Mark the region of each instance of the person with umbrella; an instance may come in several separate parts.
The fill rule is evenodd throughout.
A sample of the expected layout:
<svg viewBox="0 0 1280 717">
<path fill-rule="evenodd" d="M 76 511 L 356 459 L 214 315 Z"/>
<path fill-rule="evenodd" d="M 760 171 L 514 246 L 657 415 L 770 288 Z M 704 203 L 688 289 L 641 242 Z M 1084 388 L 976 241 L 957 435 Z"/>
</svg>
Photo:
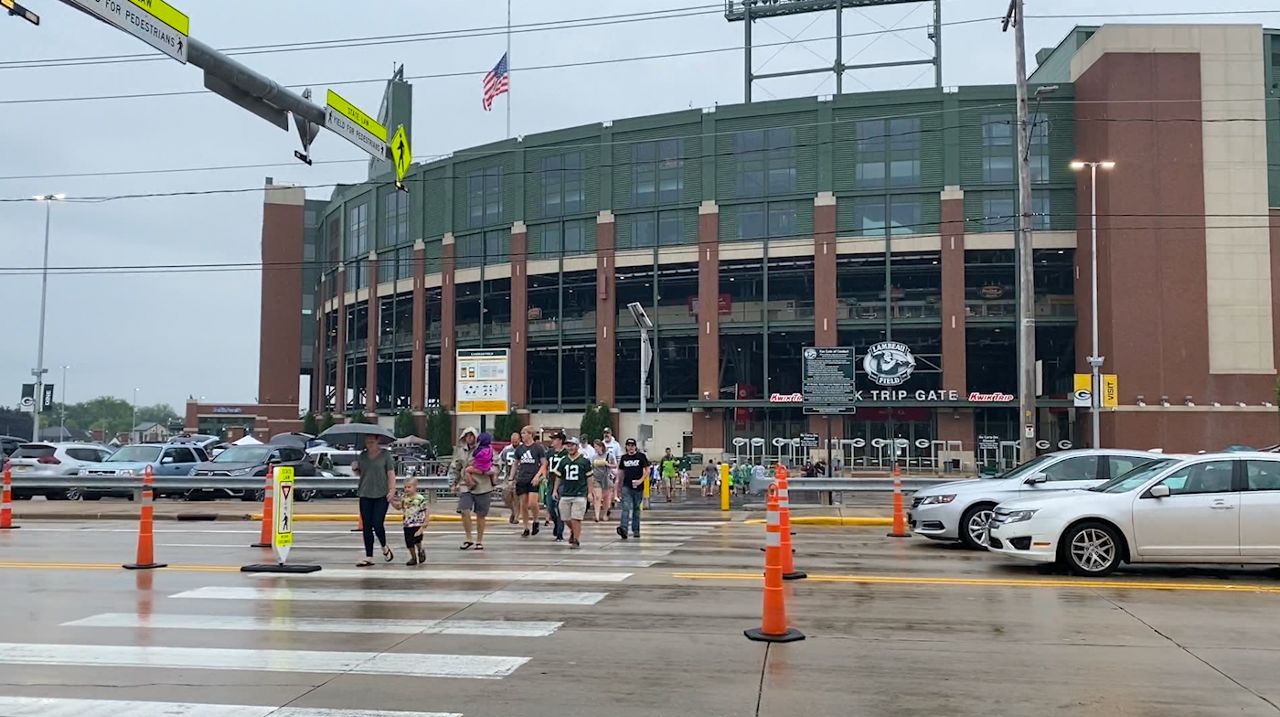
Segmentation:
<svg viewBox="0 0 1280 717">
<path fill-rule="evenodd" d="M 389 504 L 389 497 L 395 495 L 396 483 L 395 462 L 390 452 L 384 449 L 382 445 L 384 438 L 389 442 L 390 436 L 366 432 L 364 439 L 365 447 L 353 465 L 353 470 L 358 476 L 357 496 L 359 501 L 364 554 L 357 567 L 373 566 L 373 545 L 375 536 L 380 545 L 384 559 L 389 562 L 394 559 L 393 552 L 386 542 L 385 519 Z"/>
</svg>

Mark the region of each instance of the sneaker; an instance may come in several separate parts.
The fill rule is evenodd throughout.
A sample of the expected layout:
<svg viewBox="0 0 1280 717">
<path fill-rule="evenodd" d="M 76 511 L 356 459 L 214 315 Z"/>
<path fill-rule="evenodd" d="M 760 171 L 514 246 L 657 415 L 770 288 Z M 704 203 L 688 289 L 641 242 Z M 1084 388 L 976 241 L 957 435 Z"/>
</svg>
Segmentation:
<svg viewBox="0 0 1280 717">
<path fill-rule="evenodd" d="M 625 540 L 629 537 L 626 529 L 620 526 L 615 529 L 617 533 L 621 539 Z"/>
<path fill-rule="evenodd" d="M 406 563 L 407 566 L 415 566 L 419 564 L 419 558 L 415 553 Z"/>
<path fill-rule="evenodd" d="M 530 536 L 532 532 L 528 529 L 524 529 L 521 535 L 521 536 L 526 538 Z"/>
<path fill-rule="evenodd" d="M 556 536 L 558 537 L 555 537 L 554 542 L 561 543 L 565 541 L 564 537 L 560 536 Z"/>
<path fill-rule="evenodd" d="M 419 546 L 417 553 L 417 557 L 419 564 L 425 564 L 425 551 Z"/>
<path fill-rule="evenodd" d="M 580 544 L 575 541 L 572 541 L 569 546 L 570 550 L 575 550 L 580 548 Z"/>
<path fill-rule="evenodd" d="M 532 527 L 532 535 L 538 535 L 540 529 L 539 524 L 535 522 Z"/>
</svg>

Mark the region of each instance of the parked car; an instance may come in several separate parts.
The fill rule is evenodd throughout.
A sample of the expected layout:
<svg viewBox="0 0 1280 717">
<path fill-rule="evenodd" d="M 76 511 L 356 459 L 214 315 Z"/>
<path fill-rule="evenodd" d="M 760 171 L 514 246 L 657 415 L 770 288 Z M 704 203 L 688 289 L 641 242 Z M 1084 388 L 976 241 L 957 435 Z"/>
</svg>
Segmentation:
<svg viewBox="0 0 1280 717">
<path fill-rule="evenodd" d="M 353 466 L 361 451 L 337 449 L 325 446 L 320 446 L 306 450 L 307 457 L 316 467 L 318 474 L 329 474 L 339 477 L 355 477 Z M 315 491 L 315 494 L 324 497 L 338 498 L 354 496 L 356 491 L 352 490 L 337 490 Z M 300 491 L 297 498 L 303 499 Z"/>
<path fill-rule="evenodd" d="M 1115 449 L 1076 449 L 1041 455 L 1003 474 L 994 477 L 950 482 L 918 491 L 914 495 L 907 516 L 909 526 L 915 534 L 936 540 L 959 541 L 971 549 L 985 548 L 986 526 L 996 505 L 1016 498 L 1098 485 L 1163 455 L 1147 451 Z"/>
<path fill-rule="evenodd" d="M 167 442 L 171 444 L 182 444 L 194 446 L 199 448 L 207 454 L 215 446 L 222 443 L 222 439 L 217 436 L 202 434 L 181 434 L 170 437 Z"/>
<path fill-rule="evenodd" d="M 42 495 L 51 500 L 64 499 L 77 490 L 66 488 L 50 489 L 27 487 L 22 486 L 23 479 L 56 476 L 75 476 L 82 467 L 104 461 L 113 451 L 98 445 L 83 443 L 24 443 L 8 457 L 7 462 L 14 480 L 12 496 L 17 499 L 28 499 L 36 495 Z"/>
<path fill-rule="evenodd" d="M 291 447 L 261 444 L 233 446 L 228 448 L 211 461 L 202 462 L 195 465 L 190 474 L 194 478 L 205 476 L 250 476 L 265 477 L 269 465 L 293 467 L 296 476 L 318 476 L 317 468 L 308 459 L 303 450 Z M 203 487 L 190 489 L 184 495 L 186 499 L 226 497 L 239 498 L 248 501 L 262 499 L 263 488 L 246 490 Z M 314 491 L 300 488 L 294 496 L 299 500 L 307 500 L 314 496 Z"/>
<path fill-rule="evenodd" d="M 5 435 L 0 437 L 0 458 L 5 458 L 15 451 L 23 444 L 29 442 L 28 439 Z"/>
<path fill-rule="evenodd" d="M 1280 458 L 1277 454 L 1233 452 L 1160 459 L 1089 491 L 1072 491 L 1062 497 L 1014 500 L 997 506 L 989 528 L 990 549 L 1002 555 L 1036 563 L 1060 563 L 1076 575 L 1095 577 L 1109 575 L 1123 563 L 1179 563 L 1280 564 Z"/>
<path fill-rule="evenodd" d="M 81 476 L 101 476 L 120 477 L 122 486 L 105 488 L 89 485 L 68 490 L 68 499 L 98 500 L 103 496 L 133 498 L 135 478 L 144 474 L 149 465 L 154 475 L 163 477 L 188 475 L 195 465 L 208 459 L 202 448 L 192 443 L 169 443 L 165 444 L 140 444 L 124 446 L 102 462 L 83 466 L 77 474 Z M 183 494 L 171 489 L 157 488 L 154 494 L 158 498 Z"/>
</svg>

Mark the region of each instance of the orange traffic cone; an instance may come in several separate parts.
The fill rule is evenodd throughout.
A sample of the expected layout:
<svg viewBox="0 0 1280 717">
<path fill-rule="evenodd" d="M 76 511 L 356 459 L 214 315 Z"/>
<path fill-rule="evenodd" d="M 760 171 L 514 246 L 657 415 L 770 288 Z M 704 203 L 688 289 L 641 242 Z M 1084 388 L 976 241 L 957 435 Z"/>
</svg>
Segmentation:
<svg viewBox="0 0 1280 717">
<path fill-rule="evenodd" d="M 760 628 L 744 630 L 744 636 L 754 641 L 777 642 L 792 642 L 805 639 L 803 633 L 787 625 L 782 572 L 782 532 L 780 523 L 778 490 L 776 486 L 770 486 L 767 501 L 767 519 L 762 624 Z"/>
<path fill-rule="evenodd" d="M 12 480 L 10 470 L 6 464 L 3 473 L 3 483 L 2 496 L 0 496 L 0 530 L 8 530 L 17 529 L 20 527 L 12 524 L 11 494 L 12 490 Z"/>
<path fill-rule="evenodd" d="M 251 544 L 251 547 L 260 548 L 270 548 L 273 544 L 273 524 L 274 516 L 273 495 L 274 491 L 273 476 L 273 466 L 269 466 L 266 475 L 263 501 L 262 506 L 262 518 L 260 528 L 260 534 L 258 542 Z"/>
<path fill-rule="evenodd" d="M 778 492 L 779 514 L 781 541 L 782 576 L 784 580 L 793 580 L 807 578 L 807 574 L 802 571 L 796 570 L 794 566 L 794 552 L 792 542 L 792 533 L 790 525 L 789 492 L 789 474 L 785 466 L 779 464 L 776 469 Z"/>
<path fill-rule="evenodd" d="M 144 473 L 141 501 L 141 513 L 136 558 L 135 563 L 122 565 L 124 568 L 133 570 L 163 568 L 168 565 L 154 562 L 154 535 L 153 524 L 154 518 L 153 471 L 149 464 Z"/>
<path fill-rule="evenodd" d="M 901 471 L 896 462 L 893 467 L 893 521 L 892 530 L 887 537 L 906 538 L 912 535 L 907 531 L 904 511 L 902 490 Z"/>
</svg>

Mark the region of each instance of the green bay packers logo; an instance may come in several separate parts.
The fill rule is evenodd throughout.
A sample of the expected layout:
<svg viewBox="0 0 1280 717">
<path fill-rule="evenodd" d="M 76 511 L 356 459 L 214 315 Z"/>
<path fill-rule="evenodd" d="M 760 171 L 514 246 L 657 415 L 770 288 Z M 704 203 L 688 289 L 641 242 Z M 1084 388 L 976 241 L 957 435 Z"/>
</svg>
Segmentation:
<svg viewBox="0 0 1280 717">
<path fill-rule="evenodd" d="M 908 380 L 915 369 L 916 361 L 909 348 L 904 343 L 888 341 L 874 344 L 869 347 L 863 361 L 863 368 L 871 380 L 880 386 L 898 386 Z"/>
</svg>

